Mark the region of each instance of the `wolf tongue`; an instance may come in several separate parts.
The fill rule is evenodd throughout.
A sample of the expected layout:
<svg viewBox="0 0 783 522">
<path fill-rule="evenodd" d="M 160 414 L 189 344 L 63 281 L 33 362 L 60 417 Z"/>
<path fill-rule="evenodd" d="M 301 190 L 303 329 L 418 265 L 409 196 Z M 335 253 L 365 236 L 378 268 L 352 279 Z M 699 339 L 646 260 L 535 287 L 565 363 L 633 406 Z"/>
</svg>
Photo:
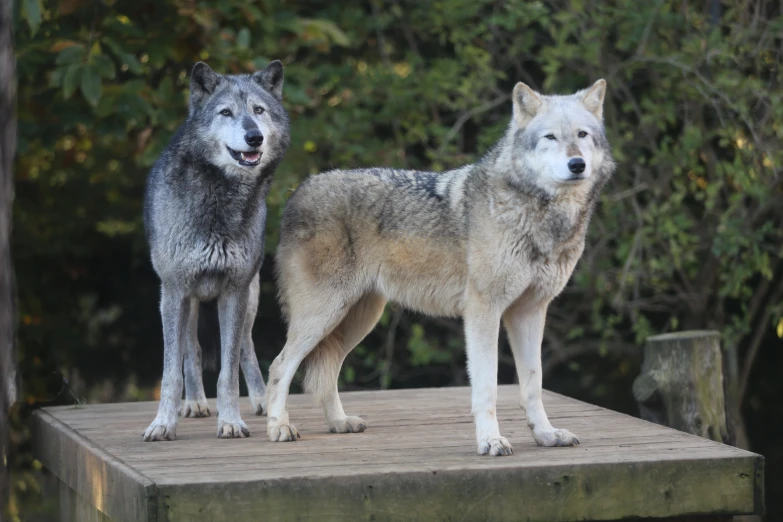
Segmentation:
<svg viewBox="0 0 783 522">
<path fill-rule="evenodd" d="M 242 160 L 247 161 L 254 161 L 258 159 L 258 153 L 256 152 L 242 152 L 241 155 Z"/>
</svg>

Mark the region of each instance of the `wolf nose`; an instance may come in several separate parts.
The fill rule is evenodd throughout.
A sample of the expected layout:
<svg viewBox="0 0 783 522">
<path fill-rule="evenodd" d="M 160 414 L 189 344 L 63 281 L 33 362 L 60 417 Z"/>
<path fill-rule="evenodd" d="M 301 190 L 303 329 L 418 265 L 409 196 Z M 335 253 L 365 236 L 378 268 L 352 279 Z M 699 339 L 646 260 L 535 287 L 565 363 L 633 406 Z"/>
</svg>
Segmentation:
<svg viewBox="0 0 783 522">
<path fill-rule="evenodd" d="M 260 130 L 258 129 L 253 129 L 248 131 L 245 135 L 245 139 L 246 143 L 252 147 L 256 147 L 260 146 L 263 142 L 264 138 Z"/>
<path fill-rule="evenodd" d="M 572 158 L 568 163 L 568 167 L 571 172 L 575 174 L 579 174 L 583 173 L 586 167 L 585 161 L 581 158 Z"/>
</svg>

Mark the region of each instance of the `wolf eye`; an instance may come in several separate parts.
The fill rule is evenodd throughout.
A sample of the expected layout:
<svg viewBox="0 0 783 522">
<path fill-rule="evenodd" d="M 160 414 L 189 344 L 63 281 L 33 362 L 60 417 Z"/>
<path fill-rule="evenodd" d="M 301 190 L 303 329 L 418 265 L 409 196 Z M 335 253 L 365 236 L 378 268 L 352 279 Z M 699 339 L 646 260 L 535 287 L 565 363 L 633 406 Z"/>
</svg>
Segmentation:
<svg viewBox="0 0 783 522">
<path fill-rule="evenodd" d="M 578 133 L 578 137 L 581 138 L 583 138 L 587 136 L 587 132 L 583 131 L 579 131 Z"/>
<path fill-rule="evenodd" d="M 220 114 L 224 116 L 231 116 L 232 114 L 232 112 L 228 109 L 224 109 L 220 111 Z"/>
<path fill-rule="evenodd" d="M 549 135 L 545 135 L 544 137 L 549 140 L 556 140 L 556 137 L 552 134 L 547 134 Z"/>
<path fill-rule="evenodd" d="M 259 106 L 255 106 L 254 109 L 254 113 L 259 115 L 264 113 L 265 111 L 265 109 L 263 107 Z"/>
</svg>

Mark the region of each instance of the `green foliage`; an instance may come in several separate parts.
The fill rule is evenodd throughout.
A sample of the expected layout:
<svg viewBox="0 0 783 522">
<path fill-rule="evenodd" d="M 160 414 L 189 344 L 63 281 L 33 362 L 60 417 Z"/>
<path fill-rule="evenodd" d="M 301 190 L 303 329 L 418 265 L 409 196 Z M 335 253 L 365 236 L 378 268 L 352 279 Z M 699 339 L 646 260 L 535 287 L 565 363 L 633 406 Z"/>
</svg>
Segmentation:
<svg viewBox="0 0 783 522">
<path fill-rule="evenodd" d="M 599 372 L 626 381 L 644 337 L 671 329 L 716 328 L 724 332 L 724 343 L 744 353 L 777 339 L 775 331 L 783 314 L 783 212 L 780 205 L 783 125 L 779 4 L 772 2 L 724 2 L 720 19 L 712 21 L 707 2 L 661 0 L 657 2 L 569 0 L 545 1 L 435 0 L 419 2 L 222 1 L 19 1 L 16 38 L 19 80 L 19 153 L 16 166 L 15 255 L 20 294 L 20 348 L 27 395 L 41 398 L 52 391 L 41 376 L 59 369 L 86 391 L 112 381 L 113 393 L 90 392 L 93 400 L 143 397 L 160 375 L 160 345 L 156 280 L 150 270 L 142 231 L 141 206 L 145 174 L 187 112 L 189 70 L 200 59 L 220 72 L 252 72 L 279 58 L 285 63 L 284 99 L 293 124 L 292 145 L 269 194 L 268 251 L 274 253 L 281 210 L 290 192 L 306 175 L 331 168 L 378 165 L 441 170 L 473 161 L 502 134 L 510 116 L 509 92 L 520 79 L 545 92 L 572 92 L 603 76 L 610 86 L 604 115 L 619 167 L 592 222 L 587 248 L 570 285 L 550 309 L 544 352 L 545 368 L 563 378 L 576 375 L 586 398 L 604 402 L 616 388 L 592 383 Z M 346 362 L 345 387 L 440 385 L 466 382 L 459 324 L 386 312 L 381 325 Z M 281 348 L 285 333 L 278 317 L 267 259 L 257 338 L 263 367 Z M 589 354 L 605 362 L 598 368 L 571 360 Z M 511 379 L 513 362 L 502 354 L 501 377 Z"/>
</svg>

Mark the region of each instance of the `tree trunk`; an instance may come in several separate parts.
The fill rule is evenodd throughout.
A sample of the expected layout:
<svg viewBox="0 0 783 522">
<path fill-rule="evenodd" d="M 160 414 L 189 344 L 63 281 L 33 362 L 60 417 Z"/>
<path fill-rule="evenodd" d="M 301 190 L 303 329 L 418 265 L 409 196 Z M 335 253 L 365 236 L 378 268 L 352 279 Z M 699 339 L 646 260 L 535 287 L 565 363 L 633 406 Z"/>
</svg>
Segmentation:
<svg viewBox="0 0 783 522">
<path fill-rule="evenodd" d="M 0 520 L 6 511 L 9 491 L 8 472 L 8 413 L 10 406 L 16 399 L 16 361 L 14 349 L 15 302 L 13 287 L 13 270 L 10 246 L 13 191 L 12 168 L 16 145 L 16 128 L 15 105 L 16 94 L 15 69 L 12 35 L 13 12 L 12 0 L 0 0 Z"/>
<path fill-rule="evenodd" d="M 714 331 L 689 331 L 667 334 L 648 338 L 644 350 L 642 373 L 633 383 L 633 393 L 640 406 L 641 418 L 719 442 L 729 443 L 726 419 L 722 369 L 722 359 L 719 333 Z"/>
</svg>

